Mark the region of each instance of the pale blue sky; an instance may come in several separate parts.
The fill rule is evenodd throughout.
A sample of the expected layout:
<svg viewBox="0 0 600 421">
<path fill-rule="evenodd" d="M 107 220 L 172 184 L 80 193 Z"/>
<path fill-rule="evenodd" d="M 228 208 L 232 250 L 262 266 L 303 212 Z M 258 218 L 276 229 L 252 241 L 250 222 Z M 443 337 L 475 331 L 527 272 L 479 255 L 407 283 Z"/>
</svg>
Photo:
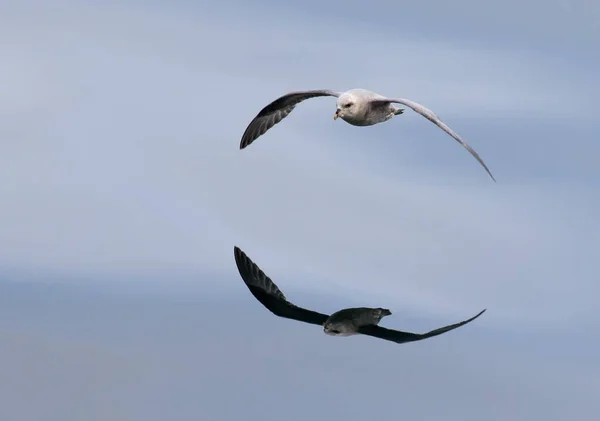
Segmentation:
<svg viewBox="0 0 600 421">
<path fill-rule="evenodd" d="M 0 335 L 5 348 L 0 363 L 0 417 L 4 419 L 232 419 L 327 418 L 398 417 L 457 420 L 594 419 L 600 408 L 600 341 L 597 312 L 600 223 L 600 130 L 595 107 L 600 88 L 600 6 L 590 1 L 538 2 L 373 2 L 370 10 L 364 2 L 169 2 L 50 3 L 24 0 L 0 3 L 0 198 Z M 367 338 L 329 338 L 315 327 L 275 318 L 253 299 L 238 276 L 233 259 L 233 245 L 241 246 L 297 304 L 329 312 L 351 305 L 385 306 L 393 311 L 384 325 L 406 330 L 426 330 L 463 319 L 486 307 L 489 311 L 471 325 L 425 342 L 399 346 Z M 335 101 L 329 97 L 307 101 L 250 147 L 240 152 L 239 139 L 249 121 L 267 103 L 290 90 L 363 87 L 386 95 L 412 99 L 432 109 L 480 153 L 499 183 L 494 184 L 469 154 L 428 121 L 409 111 L 385 124 L 362 129 L 332 119 Z"/>
</svg>

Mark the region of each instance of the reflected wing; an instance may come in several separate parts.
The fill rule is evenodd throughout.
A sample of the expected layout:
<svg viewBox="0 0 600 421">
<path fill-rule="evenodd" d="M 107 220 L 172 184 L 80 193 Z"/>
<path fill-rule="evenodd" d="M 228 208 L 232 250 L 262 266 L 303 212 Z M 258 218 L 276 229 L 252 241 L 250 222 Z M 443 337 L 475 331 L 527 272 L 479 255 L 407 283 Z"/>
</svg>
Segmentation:
<svg viewBox="0 0 600 421">
<path fill-rule="evenodd" d="M 255 140 L 276 124 L 285 118 L 295 107 L 299 103 L 307 99 L 317 97 L 330 96 L 339 97 L 340 93 L 328 90 L 312 90 L 308 91 L 300 91 L 288 93 L 272 102 L 261 110 L 249 124 L 242 137 L 240 144 L 240 149 L 243 149 L 249 145 Z"/>
<path fill-rule="evenodd" d="M 270 311 L 278 316 L 317 325 L 322 325 L 327 320 L 328 315 L 323 314 L 302 308 L 290 303 L 276 285 L 241 249 L 236 246 L 234 250 L 235 261 L 239 272 L 246 285 L 255 298 L 265 306 Z"/>
<path fill-rule="evenodd" d="M 406 99 L 397 98 L 397 99 L 374 100 L 373 103 L 396 103 L 404 105 L 426 118 L 443 130 L 458 142 L 473 155 L 484 168 L 493 180 L 496 181 L 487 166 L 477 153 L 453 131 L 450 127 L 440 120 L 438 116 L 429 109 L 413 101 Z"/>
<path fill-rule="evenodd" d="M 417 341 L 425 339 L 442 334 L 460 327 L 474 320 L 486 311 L 485 309 L 470 319 L 458 323 L 433 330 L 423 334 L 419 334 L 388 329 L 375 325 L 370 325 L 359 328 L 358 333 L 383 339 L 399 343 L 403 343 Z"/>
</svg>

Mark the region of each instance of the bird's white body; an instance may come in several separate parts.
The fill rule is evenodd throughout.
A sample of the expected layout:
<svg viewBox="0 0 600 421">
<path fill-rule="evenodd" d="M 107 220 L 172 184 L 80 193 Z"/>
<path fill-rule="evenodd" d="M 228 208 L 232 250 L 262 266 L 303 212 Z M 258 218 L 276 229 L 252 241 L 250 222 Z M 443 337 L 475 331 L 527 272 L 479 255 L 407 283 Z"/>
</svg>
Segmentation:
<svg viewBox="0 0 600 421">
<path fill-rule="evenodd" d="M 338 98 L 336 103 L 337 109 L 334 118 L 338 117 L 350 124 L 356 126 L 370 126 L 387 121 L 396 115 L 401 113 L 403 110 L 389 103 L 385 103 L 373 105 L 373 100 L 386 100 L 384 96 L 361 88 L 357 88 L 342 93 Z"/>
<path fill-rule="evenodd" d="M 410 100 L 401 98 L 390 98 L 362 88 L 357 88 L 342 92 L 337 92 L 329 90 L 317 90 L 292 92 L 282 96 L 264 107 L 248 125 L 240 142 L 240 149 L 244 149 L 271 128 L 280 122 L 291 113 L 298 103 L 311 98 L 330 96 L 337 98 L 336 104 L 337 108 L 333 119 L 340 118 L 354 126 L 370 126 L 387 121 L 396 115 L 402 114 L 404 110 L 393 104 L 401 104 L 411 109 L 433 123 L 453 138 L 472 154 L 486 170 L 492 179 L 495 179 L 485 164 L 478 154 L 432 111 L 422 105 Z"/>
</svg>

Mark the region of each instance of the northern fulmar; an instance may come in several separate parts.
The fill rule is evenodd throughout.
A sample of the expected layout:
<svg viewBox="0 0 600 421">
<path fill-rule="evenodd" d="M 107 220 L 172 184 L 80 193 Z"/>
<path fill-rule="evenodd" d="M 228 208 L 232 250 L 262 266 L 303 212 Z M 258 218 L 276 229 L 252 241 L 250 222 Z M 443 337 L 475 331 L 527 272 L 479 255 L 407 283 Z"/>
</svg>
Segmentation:
<svg viewBox="0 0 600 421">
<path fill-rule="evenodd" d="M 244 282 L 254 297 L 265 307 L 274 314 L 280 317 L 322 326 L 325 334 L 336 336 L 348 336 L 361 334 L 399 343 L 418 341 L 445 333 L 462 326 L 474 320 L 487 310 L 485 309 L 470 319 L 454 324 L 443 327 L 421 334 L 388 329 L 377 325 L 381 319 L 392 314 L 389 309 L 360 307 L 343 309 L 330 315 L 320 313 L 297 306 L 289 302 L 278 286 L 238 247 L 234 245 L 234 256 L 238 270 Z"/>
<path fill-rule="evenodd" d="M 242 137 L 240 144 L 240 149 L 244 149 L 271 128 L 290 114 L 298 103 L 311 98 L 329 96 L 337 97 L 337 108 L 333 119 L 340 118 L 353 126 L 370 126 L 387 121 L 393 117 L 403 113 L 405 110 L 392 104 L 400 104 L 410 108 L 436 125 L 452 137 L 471 153 L 485 169 L 491 178 L 496 181 L 487 166 L 475 151 L 467 144 L 431 110 L 411 100 L 399 98 L 388 98 L 365 89 L 352 89 L 345 92 L 337 92 L 329 90 L 311 90 L 291 92 L 284 95 L 264 107 L 248 125 Z"/>
</svg>

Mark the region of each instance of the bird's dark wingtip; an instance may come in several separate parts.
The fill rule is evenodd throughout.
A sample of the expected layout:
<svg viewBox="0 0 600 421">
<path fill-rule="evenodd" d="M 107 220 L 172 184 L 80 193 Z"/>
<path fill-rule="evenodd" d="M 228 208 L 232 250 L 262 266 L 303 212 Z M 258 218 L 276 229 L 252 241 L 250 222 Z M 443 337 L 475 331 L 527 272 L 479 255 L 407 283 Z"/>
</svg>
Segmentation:
<svg viewBox="0 0 600 421">
<path fill-rule="evenodd" d="M 487 309 L 483 309 L 483 310 L 479 312 L 479 313 L 472 317 L 468 319 L 461 323 L 463 323 L 464 324 L 469 323 L 475 320 L 481 316 Z"/>
<path fill-rule="evenodd" d="M 245 253 L 237 246 L 234 246 L 234 257 L 236 261 L 237 263 L 238 261 L 238 260 L 242 259 Z"/>
</svg>

